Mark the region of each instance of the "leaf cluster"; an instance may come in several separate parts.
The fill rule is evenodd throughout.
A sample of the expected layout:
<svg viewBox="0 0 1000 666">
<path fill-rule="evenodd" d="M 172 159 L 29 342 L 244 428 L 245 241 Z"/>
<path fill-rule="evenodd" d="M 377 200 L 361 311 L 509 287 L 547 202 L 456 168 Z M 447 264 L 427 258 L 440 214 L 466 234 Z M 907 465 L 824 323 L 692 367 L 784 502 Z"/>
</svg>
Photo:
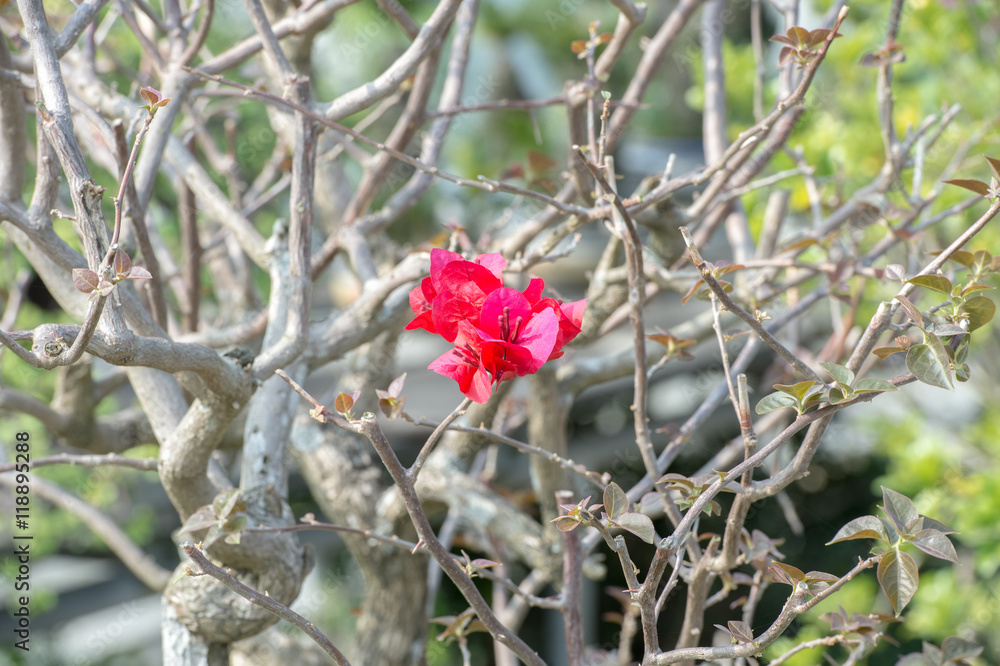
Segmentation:
<svg viewBox="0 0 1000 666">
<path fill-rule="evenodd" d="M 883 359 L 899 352 L 905 352 L 907 369 L 919 380 L 930 385 L 954 390 L 954 378 L 961 382 L 967 381 L 970 375 L 967 359 L 971 333 L 989 323 L 995 315 L 996 307 L 993 300 L 976 292 L 992 288 L 980 283 L 984 277 L 1000 271 L 1000 257 L 993 257 L 986 249 L 973 252 L 961 250 L 949 258 L 969 269 L 970 273 L 966 282 L 955 284 L 943 275 L 918 275 L 904 282 L 944 295 L 948 300 L 931 311 L 922 311 L 909 299 L 901 294 L 896 297 L 913 324 L 923 332 L 923 343 L 911 345 L 906 338 L 897 338 L 895 346 L 877 348 L 872 352 Z"/>
<path fill-rule="evenodd" d="M 856 518 L 844 525 L 827 545 L 849 540 L 862 539 L 875 539 L 878 543 L 872 551 L 883 554 L 878 564 L 877 575 L 880 585 L 890 602 L 897 616 L 913 597 L 917 590 L 919 582 L 917 565 L 912 556 L 902 550 L 902 546 L 910 543 L 928 555 L 955 563 L 959 561 L 954 546 L 946 535 L 955 533 L 941 523 L 924 515 L 918 514 L 912 501 L 904 495 L 888 488 L 882 487 L 884 518 L 870 515 Z"/>
<path fill-rule="evenodd" d="M 206 549 L 223 537 L 228 544 L 240 544 L 241 534 L 248 526 L 246 501 L 240 488 L 231 488 L 218 494 L 210 505 L 204 505 L 192 514 L 188 518 L 178 531 L 177 536 L 190 535 L 194 539 L 200 531 L 208 530 L 200 539 Z"/>
<path fill-rule="evenodd" d="M 769 40 L 786 45 L 781 50 L 779 56 L 779 65 L 785 65 L 791 63 L 796 63 L 798 67 L 802 68 L 819 55 L 821 45 L 827 40 L 831 30 L 825 29 L 817 29 L 810 31 L 798 26 L 793 26 L 787 30 L 786 35 L 774 35 Z M 842 36 L 840 33 L 835 33 L 831 39 L 835 39 Z"/>
<path fill-rule="evenodd" d="M 560 531 L 569 532 L 581 525 L 611 527 L 623 529 L 637 536 L 647 543 L 654 543 L 655 529 L 651 519 L 646 514 L 633 510 L 624 491 L 618 484 L 612 482 L 605 488 L 603 496 L 604 504 L 587 505 L 590 500 L 589 496 L 577 504 L 561 506 L 567 513 L 552 520 Z M 595 514 L 604 508 L 604 522 L 598 519 Z"/>
<path fill-rule="evenodd" d="M 855 382 L 855 374 L 847 367 L 831 363 L 821 363 L 822 367 L 830 374 L 834 381 L 829 384 L 823 384 L 815 380 L 808 380 L 789 385 L 776 384 L 772 387 L 778 390 L 761 399 L 756 406 L 756 413 L 762 414 L 788 407 L 795 409 L 799 415 L 823 404 L 838 405 L 854 399 L 862 395 L 900 390 L 895 385 L 883 379 L 875 378 L 866 378 Z"/>
<path fill-rule="evenodd" d="M 140 266 L 132 266 L 130 257 L 124 250 L 118 249 L 114 254 L 110 277 L 103 277 L 96 272 L 86 268 L 73 269 L 72 276 L 75 288 L 84 293 L 89 293 L 92 300 L 100 296 L 108 296 L 120 281 L 127 279 L 151 279 L 152 277 L 148 270 Z"/>
</svg>

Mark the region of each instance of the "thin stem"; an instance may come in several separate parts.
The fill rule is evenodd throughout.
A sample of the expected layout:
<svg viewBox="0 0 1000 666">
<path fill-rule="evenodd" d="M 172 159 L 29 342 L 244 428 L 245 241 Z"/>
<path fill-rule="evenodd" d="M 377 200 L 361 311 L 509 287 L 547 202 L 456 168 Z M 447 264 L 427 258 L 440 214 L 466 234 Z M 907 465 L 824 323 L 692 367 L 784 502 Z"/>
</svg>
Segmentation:
<svg viewBox="0 0 1000 666">
<path fill-rule="evenodd" d="M 340 666 L 350 666 L 350 662 L 325 635 L 316 628 L 314 624 L 286 606 L 276 601 L 268 595 L 256 591 L 235 578 L 228 570 L 224 570 L 211 562 L 198 547 L 188 541 L 180 546 L 190 558 L 202 571 L 194 572 L 188 569 L 189 575 L 209 575 L 252 603 L 265 609 L 282 619 L 298 627 L 315 642 Z"/>
<path fill-rule="evenodd" d="M 460 591 L 494 639 L 504 644 L 530 666 L 546 666 L 538 654 L 500 622 L 469 576 L 437 538 L 423 509 L 407 470 L 403 467 L 380 427 L 374 413 L 365 413 L 359 421 L 347 421 L 325 408 L 281 370 L 276 372 L 315 408 L 310 413 L 317 420 L 324 423 L 331 423 L 344 430 L 365 436 L 370 441 L 395 483 L 420 540 Z"/>
<path fill-rule="evenodd" d="M 646 394 L 647 385 L 645 336 L 643 318 L 643 310 L 645 290 L 641 242 L 634 222 L 615 189 L 599 168 L 588 160 L 579 146 L 574 146 L 573 150 L 590 171 L 605 193 L 605 198 L 611 201 L 619 223 L 624 229 L 622 239 L 625 250 L 629 285 L 628 289 L 635 361 L 633 380 L 634 386 L 633 414 L 637 445 L 639 449 L 648 475 L 654 479 L 658 471 L 647 417 Z M 613 183 L 614 175 L 610 159 L 606 160 L 605 168 Z"/>
<path fill-rule="evenodd" d="M 680 227 L 681 232 L 688 246 L 693 261 L 701 274 L 702 279 L 720 301 L 725 308 L 736 315 L 750 326 L 759 337 L 801 374 L 822 384 L 825 383 L 816 373 L 771 335 L 754 316 L 750 314 L 737 305 L 714 277 L 710 269 L 698 251 L 687 227 Z"/>
<path fill-rule="evenodd" d="M 424 444 L 414 462 L 409 469 L 408 473 L 412 481 L 416 482 L 417 477 L 428 457 L 439 439 L 454 421 L 465 414 L 467 410 L 472 403 L 471 399 L 467 398 L 438 424 Z"/>
<path fill-rule="evenodd" d="M 594 485 L 603 492 L 609 480 L 603 475 L 588 469 L 580 463 L 564 458 L 553 452 L 506 436 L 483 427 L 476 427 L 449 425 L 448 431 L 477 435 L 510 446 L 523 453 L 539 455 L 571 472 L 575 473 Z M 413 425 L 436 427 L 440 424 L 431 421 L 414 419 L 404 413 L 402 417 Z"/>
<path fill-rule="evenodd" d="M 585 642 L 582 612 L 582 567 L 583 555 L 580 545 L 580 539 L 576 529 L 563 533 L 563 587 L 562 591 L 563 609 L 563 622 L 566 639 L 569 666 L 582 666 L 585 654 Z M 572 493 L 568 491 L 559 491 L 555 493 L 561 516 L 567 512 L 561 507 L 572 503 Z"/>
<path fill-rule="evenodd" d="M 117 453 L 113 453 L 102 455 L 76 455 L 65 453 L 33 459 L 27 464 L 31 468 L 55 465 L 65 465 L 88 467 L 111 466 L 126 467 L 146 471 L 156 471 L 158 467 L 158 460 L 154 458 L 140 459 L 127 457 Z M 0 465 L 0 473 L 15 471 L 21 464 L 10 463 Z"/>
</svg>

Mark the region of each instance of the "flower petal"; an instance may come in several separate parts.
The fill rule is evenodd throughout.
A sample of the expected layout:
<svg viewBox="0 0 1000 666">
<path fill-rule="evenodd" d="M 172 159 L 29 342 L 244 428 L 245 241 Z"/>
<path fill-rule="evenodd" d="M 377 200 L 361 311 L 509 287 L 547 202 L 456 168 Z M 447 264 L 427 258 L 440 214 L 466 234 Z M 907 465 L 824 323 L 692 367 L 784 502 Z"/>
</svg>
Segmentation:
<svg viewBox="0 0 1000 666">
<path fill-rule="evenodd" d="M 499 252 L 481 255 L 475 259 L 475 263 L 484 266 L 494 274 L 498 279 L 502 280 L 502 272 L 508 263 Z"/>
<path fill-rule="evenodd" d="M 513 325 L 520 317 L 522 329 L 533 315 L 532 307 L 525 295 L 516 289 L 503 287 L 495 290 L 488 294 L 483 302 L 478 328 L 490 337 L 498 340 L 504 338 L 501 334 L 501 319 L 506 316 L 509 322 Z"/>
<path fill-rule="evenodd" d="M 474 401 L 481 404 L 487 402 L 490 396 L 491 381 L 489 376 L 481 364 L 476 364 L 466 355 L 453 348 L 431 363 L 427 368 L 441 375 L 452 378 L 457 382 L 462 393 Z"/>
</svg>

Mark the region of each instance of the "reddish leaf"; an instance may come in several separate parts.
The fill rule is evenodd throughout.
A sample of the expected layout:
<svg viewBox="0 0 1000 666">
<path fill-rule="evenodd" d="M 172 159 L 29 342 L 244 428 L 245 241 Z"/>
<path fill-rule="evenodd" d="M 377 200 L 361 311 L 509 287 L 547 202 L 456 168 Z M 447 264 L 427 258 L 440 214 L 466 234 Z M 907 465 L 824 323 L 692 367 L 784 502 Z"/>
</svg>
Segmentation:
<svg viewBox="0 0 1000 666">
<path fill-rule="evenodd" d="M 1000 180 L 1000 160 L 987 156 L 986 155 L 986 160 L 987 160 L 993 173 L 994 177 Z"/>
<path fill-rule="evenodd" d="M 388 387 L 388 392 L 391 397 L 399 397 L 403 388 L 407 374 L 404 372 L 403 374 L 393 380 Z"/>
<path fill-rule="evenodd" d="M 127 253 L 120 249 L 115 252 L 113 260 L 113 267 L 115 275 L 120 279 L 124 279 L 131 267 L 131 260 Z"/>
<path fill-rule="evenodd" d="M 73 269 L 72 274 L 74 285 L 78 290 L 84 293 L 89 293 L 98 288 L 100 281 L 98 274 L 90 269 L 81 269 Z"/>
<path fill-rule="evenodd" d="M 953 179 L 942 181 L 945 183 L 955 185 L 974 192 L 985 197 L 989 194 L 989 186 L 985 183 L 981 181 L 973 179 Z"/>
<path fill-rule="evenodd" d="M 612 519 L 616 519 L 628 510 L 629 504 L 627 496 L 618 484 L 612 482 L 605 488 L 603 496 L 603 503 L 608 516 Z"/>
<path fill-rule="evenodd" d="M 139 266 L 132 266 L 126 275 L 126 279 L 151 279 L 152 277 L 151 273 L 146 268 Z"/>
<path fill-rule="evenodd" d="M 528 156 L 528 163 L 532 173 L 536 175 L 540 175 L 558 166 L 558 162 L 554 159 L 543 153 L 536 151 L 529 151 Z"/>
<path fill-rule="evenodd" d="M 343 392 L 339 392 L 335 400 L 334 407 L 337 412 L 344 415 L 349 415 L 351 410 L 355 403 L 361 391 L 357 391 L 353 394 L 348 394 Z"/>
<path fill-rule="evenodd" d="M 559 516 L 550 522 L 554 522 L 557 529 L 562 532 L 569 532 L 575 529 L 580 525 L 580 521 L 576 517 L 570 516 Z"/>
</svg>

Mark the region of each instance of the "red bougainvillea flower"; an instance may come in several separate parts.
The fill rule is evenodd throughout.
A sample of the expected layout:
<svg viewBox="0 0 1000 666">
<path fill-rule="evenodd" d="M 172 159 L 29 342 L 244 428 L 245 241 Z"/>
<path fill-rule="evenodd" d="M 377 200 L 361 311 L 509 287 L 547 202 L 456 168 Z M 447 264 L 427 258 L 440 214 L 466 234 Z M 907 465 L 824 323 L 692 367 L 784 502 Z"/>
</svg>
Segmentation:
<svg viewBox="0 0 1000 666">
<path fill-rule="evenodd" d="M 410 292 L 410 304 L 416 317 L 405 327 L 409 330 L 420 328 L 441 336 L 456 346 L 430 364 L 429 369 L 456 380 L 462 393 L 476 402 L 484 403 L 489 399 L 492 387 L 504 381 L 537 372 L 546 361 L 563 356 L 562 347 L 580 333 L 586 300 L 565 304 L 558 300 L 542 296 L 544 281 L 533 278 L 523 293 L 503 286 L 502 273 L 507 263 L 498 253 L 482 255 L 472 262 L 445 250 L 433 250 L 431 254 L 431 275 Z"/>
<path fill-rule="evenodd" d="M 441 249 L 434 249 L 431 253 L 431 275 L 410 292 L 410 305 L 417 316 L 406 327 L 407 331 L 419 328 L 441 335 L 451 343 L 456 339 L 459 321 L 468 320 L 478 323 L 479 312 L 487 294 L 503 286 L 502 271 L 506 265 L 506 260 L 498 253 L 482 255 L 474 261 L 468 261 L 456 253 Z"/>
<path fill-rule="evenodd" d="M 559 332 L 552 352 L 548 360 L 556 359 L 563 355 L 562 348 L 565 344 L 575 338 L 581 331 L 582 320 L 586 304 L 586 299 L 565 304 L 556 299 L 540 297 L 544 286 L 544 281 L 538 278 L 533 278 L 523 293 L 531 304 L 534 312 L 540 312 L 546 309 L 551 309 L 558 315 Z"/>
</svg>

